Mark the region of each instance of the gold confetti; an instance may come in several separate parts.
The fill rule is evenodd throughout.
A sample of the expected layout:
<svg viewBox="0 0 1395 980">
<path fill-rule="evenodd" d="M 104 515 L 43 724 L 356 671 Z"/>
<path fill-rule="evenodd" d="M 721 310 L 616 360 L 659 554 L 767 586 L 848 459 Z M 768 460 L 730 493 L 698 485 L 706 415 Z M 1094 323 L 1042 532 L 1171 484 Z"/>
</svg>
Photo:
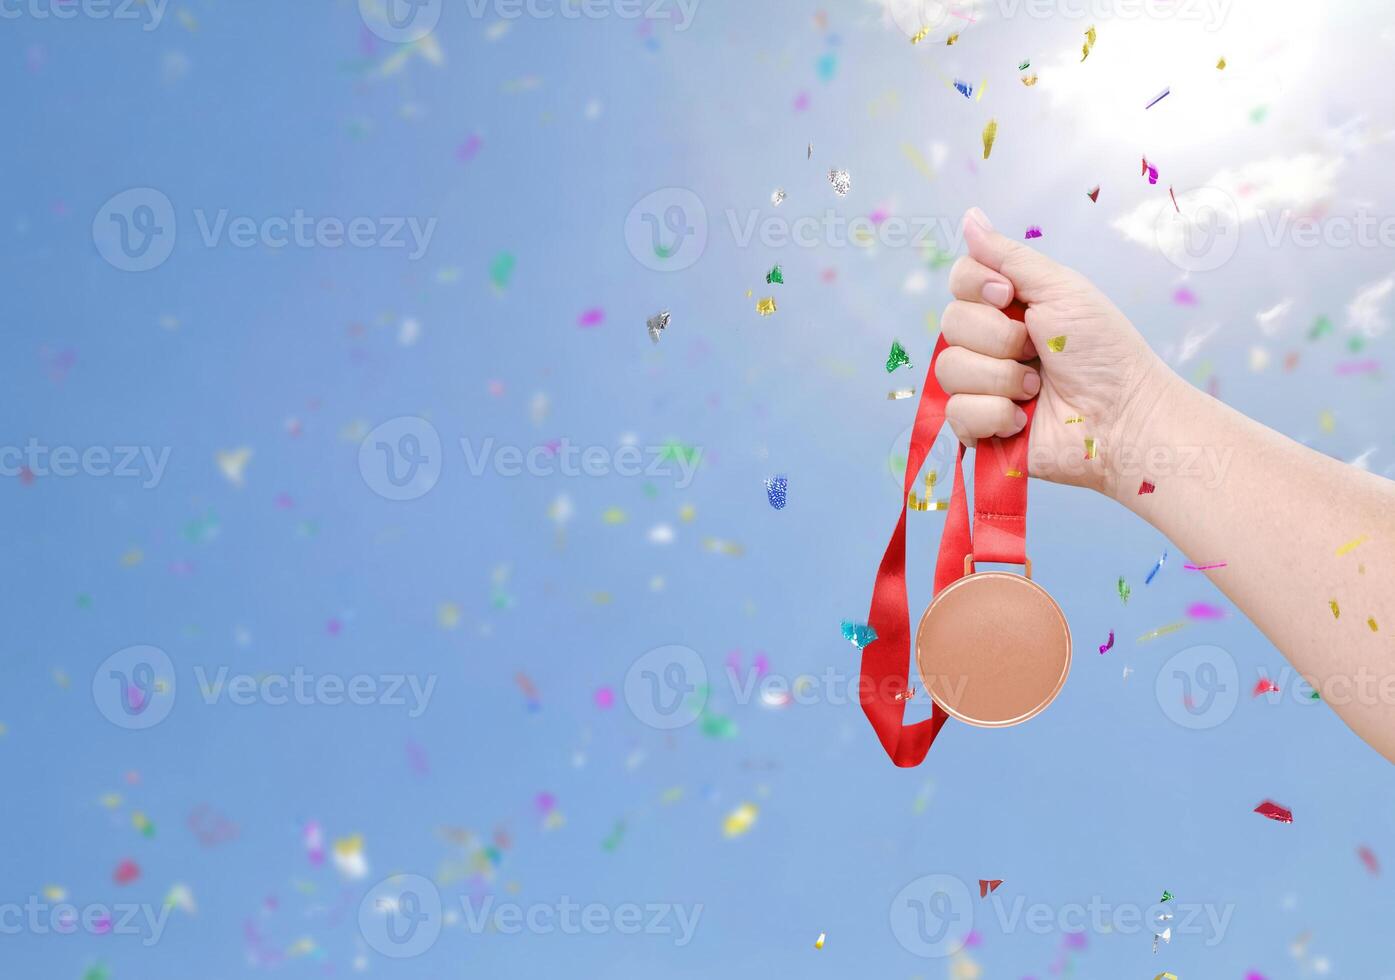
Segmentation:
<svg viewBox="0 0 1395 980">
<path fill-rule="evenodd" d="M 625 511 L 617 507 L 611 507 L 602 513 L 602 519 L 604 523 L 614 525 L 620 524 L 625 522 L 627 518 Z"/>
<path fill-rule="evenodd" d="M 915 397 L 916 389 L 911 388 L 907 389 L 899 389 L 888 392 L 887 397 L 888 400 L 901 400 Z"/>
<path fill-rule="evenodd" d="M 741 836 L 748 832 L 756 821 L 759 810 L 756 805 L 749 803 L 742 803 L 726 817 L 723 823 L 723 833 L 725 837 L 730 838 Z"/>
<path fill-rule="evenodd" d="M 1084 458 L 1087 460 L 1093 460 L 1097 458 L 1098 445 L 1095 438 L 1088 437 L 1084 439 L 1086 454 Z"/>
<path fill-rule="evenodd" d="M 915 492 L 911 492 L 908 497 L 908 506 L 910 510 L 922 512 L 930 510 L 931 501 L 920 499 Z"/>
<path fill-rule="evenodd" d="M 975 101 L 981 101 L 987 85 L 987 80 L 985 77 L 981 82 L 977 91 L 975 94 Z"/>
<path fill-rule="evenodd" d="M 1354 550 L 1366 541 L 1367 537 L 1363 535 L 1340 546 L 1336 551 L 1336 555 L 1340 557 Z"/>
<path fill-rule="evenodd" d="M 1319 424 L 1323 431 L 1327 433 L 1333 432 L 1335 428 L 1335 417 L 1331 410 L 1325 410 L 1319 414 Z"/>
<path fill-rule="evenodd" d="M 1083 416 L 1076 416 L 1072 417 L 1065 420 L 1065 424 L 1072 424 L 1083 423 L 1085 420 Z"/>
<path fill-rule="evenodd" d="M 1010 469 L 1006 471 L 1005 476 L 1011 478 L 1022 478 L 1023 476 L 1022 471 L 1015 469 Z"/>
<path fill-rule="evenodd" d="M 1377 622 L 1374 617 L 1368 617 L 1367 624 L 1372 632 L 1378 632 L 1378 626 Z"/>
<path fill-rule="evenodd" d="M 929 28 L 923 27 L 913 35 L 910 40 L 913 46 L 919 43 L 929 34 Z"/>
<path fill-rule="evenodd" d="M 1062 335 L 1055 337 L 1049 338 L 1047 344 L 1050 351 L 1057 353 L 1064 352 L 1067 342 L 1067 336 Z"/>
<path fill-rule="evenodd" d="M 1153 980 L 1179 980 L 1175 974 L 1169 972 L 1165 972 L 1157 975 Z"/>
<path fill-rule="evenodd" d="M 1085 35 L 1086 39 L 1083 46 L 1082 62 L 1087 58 L 1093 47 L 1096 41 L 1097 36 L 1095 27 L 1092 25 L 1087 31 Z"/>
<path fill-rule="evenodd" d="M 946 42 L 946 46 L 951 46 L 955 44 L 958 40 L 960 35 L 956 32 L 948 36 Z"/>
<path fill-rule="evenodd" d="M 125 552 L 121 557 L 120 562 L 123 567 L 132 567 L 141 563 L 143 559 L 143 552 L 138 548 L 133 548 Z"/>
<path fill-rule="evenodd" d="M 1335 620 L 1340 618 L 1340 611 L 1338 602 L 1335 598 L 1329 600 L 1329 606 Z"/>
<path fill-rule="evenodd" d="M 824 945 L 826 937 L 825 933 L 821 932 L 818 937 L 814 945 L 816 949 L 822 949 Z"/>
<path fill-rule="evenodd" d="M 776 304 L 773 297 L 766 297 L 759 300 L 756 308 L 758 313 L 762 316 L 768 316 L 772 314 L 776 311 Z"/>
<path fill-rule="evenodd" d="M 1224 70 L 1227 63 L 1225 57 L 1222 56 L 1217 62 L 1216 67 L 1219 70 Z"/>
<path fill-rule="evenodd" d="M 986 125 L 982 134 L 982 138 L 984 150 L 983 157 L 986 161 L 989 157 L 995 141 L 998 127 L 995 119 L 991 119 Z"/>
<path fill-rule="evenodd" d="M 1187 624 L 1183 621 L 1179 621 L 1158 628 L 1139 637 L 1136 642 L 1146 642 L 1180 630 Z"/>
<path fill-rule="evenodd" d="M 1038 80 L 1038 75 L 1034 73 L 1028 76 L 1024 76 L 1020 79 L 1023 85 L 1029 87 L 1034 86 Z"/>
</svg>

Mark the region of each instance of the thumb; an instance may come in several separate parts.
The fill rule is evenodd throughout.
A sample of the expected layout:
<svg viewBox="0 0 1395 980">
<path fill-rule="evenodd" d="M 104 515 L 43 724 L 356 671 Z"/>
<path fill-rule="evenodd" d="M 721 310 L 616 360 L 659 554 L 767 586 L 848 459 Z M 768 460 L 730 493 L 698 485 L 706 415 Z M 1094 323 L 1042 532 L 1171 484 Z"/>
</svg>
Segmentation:
<svg viewBox="0 0 1395 980">
<path fill-rule="evenodd" d="M 1066 272 L 1065 268 L 1046 256 L 1023 244 L 996 232 L 985 214 L 975 206 L 966 212 L 963 221 L 963 235 L 971 257 L 981 264 L 1002 274 L 1012 282 L 1016 298 L 1028 304 L 1039 301 L 1050 286 L 1060 282 Z"/>
</svg>

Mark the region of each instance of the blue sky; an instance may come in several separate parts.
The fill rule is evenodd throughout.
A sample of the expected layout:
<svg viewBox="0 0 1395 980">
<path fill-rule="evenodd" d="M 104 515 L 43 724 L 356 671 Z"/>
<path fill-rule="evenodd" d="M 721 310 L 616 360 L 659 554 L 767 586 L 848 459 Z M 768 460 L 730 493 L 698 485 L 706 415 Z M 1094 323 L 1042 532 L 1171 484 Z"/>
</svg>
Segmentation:
<svg viewBox="0 0 1395 980">
<path fill-rule="evenodd" d="M 13 802 L 0 811 L 0 962 L 16 977 L 373 976 L 821 976 L 1104 977 L 1384 976 L 1388 878 L 1367 872 L 1356 849 L 1392 860 L 1390 765 L 1306 697 L 1275 649 L 1199 575 L 1158 534 L 1107 499 L 1034 482 L 1030 557 L 1071 621 L 1077 659 L 1061 697 L 1028 725 L 997 732 L 950 725 L 919 770 L 894 769 L 846 689 L 858 662 L 838 623 L 863 619 L 900 490 L 893 470 L 915 408 L 885 391 L 918 384 L 929 359 L 960 213 L 977 203 L 1005 230 L 1041 226 L 1039 247 L 1099 282 L 1176 369 L 1229 403 L 1319 450 L 1390 475 L 1388 288 L 1388 25 L 1358 4 L 1182 6 L 1175 17 L 1086 3 L 1038 19 L 1030 3 L 962 6 L 917 46 L 879 4 L 700 3 L 687 18 L 636 19 L 627 8 L 449 4 L 426 40 L 398 44 L 372 4 L 171 2 L 105 18 L 27 0 L 4 19 L 0 63 L 12 136 L 0 149 L 6 521 L 0 756 Z M 1152 229 L 1170 186 L 1189 207 L 1207 187 L 1230 199 L 1234 253 L 1210 268 L 1180 265 Z M 1234 664 L 1233 699 L 1198 716 L 1179 711 L 1175 671 Z M 911 514 L 911 614 L 927 603 L 940 514 Z M 65 903 L 98 923 L 65 936 L 7 910 Z M 915 915 L 943 911 L 946 955 L 918 956 Z M 1153 953 L 1149 914 L 1165 889 L 1178 902 L 1172 941 Z M 103 934 L 101 908 L 150 913 L 160 928 Z M 1138 642 L 1200 601 L 1227 616 Z M 804 704 L 750 693 L 756 663 Z M 593 907 L 594 929 L 562 928 L 567 903 Z M 893 338 L 911 353 L 913 372 L 882 369 Z M 788 507 L 771 509 L 763 481 L 788 475 Z M 1267 798 L 1294 810 L 1291 826 L 1252 813 Z M 694 690 L 649 703 L 643 695 L 677 676 Z M 656 345 L 644 321 L 664 309 L 672 319 Z M 1260 676 L 1277 678 L 1282 695 L 1250 697 Z M 850 194 L 834 196 L 828 170 L 849 171 Z M 999 135 L 986 162 L 979 139 L 990 117 Z M 1004 879 L 993 899 L 978 899 L 978 879 Z M 1140 155 L 1161 170 L 1157 187 L 1137 173 Z M 1291 228 L 1320 218 L 1316 246 Z"/>
</svg>

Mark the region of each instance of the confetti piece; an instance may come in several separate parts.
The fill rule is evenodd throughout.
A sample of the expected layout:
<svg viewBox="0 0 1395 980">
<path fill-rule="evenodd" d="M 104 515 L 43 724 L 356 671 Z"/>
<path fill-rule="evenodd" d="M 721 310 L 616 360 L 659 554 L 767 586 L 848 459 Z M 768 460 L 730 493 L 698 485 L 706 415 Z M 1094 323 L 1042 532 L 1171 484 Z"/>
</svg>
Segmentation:
<svg viewBox="0 0 1395 980">
<path fill-rule="evenodd" d="M 1171 928 L 1167 927 L 1162 933 L 1154 934 L 1153 939 L 1153 952 L 1156 953 L 1160 942 L 1170 944 L 1171 936 Z"/>
<path fill-rule="evenodd" d="M 841 630 L 844 638 L 860 650 L 878 638 L 876 632 L 870 625 L 858 624 L 851 621 L 842 621 Z"/>
<path fill-rule="evenodd" d="M 1042 233 L 1039 226 L 1029 226 L 1025 233 L 1024 238 L 1028 240 L 1042 238 Z"/>
<path fill-rule="evenodd" d="M 1176 199 L 1173 187 L 1169 184 L 1169 193 L 1173 203 L 1175 211 L 1180 214 L 1180 207 Z"/>
<path fill-rule="evenodd" d="M 1189 563 L 1184 565 L 1184 569 L 1195 571 L 1204 571 L 1228 567 L 1226 561 L 1198 565 Z"/>
<path fill-rule="evenodd" d="M 1377 622 L 1374 617 L 1368 617 L 1367 624 L 1372 632 L 1378 632 L 1378 626 Z"/>
<path fill-rule="evenodd" d="M 946 42 L 946 46 L 952 46 L 959 40 L 960 34 L 956 32 L 948 36 Z"/>
<path fill-rule="evenodd" d="M 910 38 L 911 45 L 917 45 L 928 36 L 929 28 L 923 27 Z"/>
<path fill-rule="evenodd" d="M 1179 621 L 1156 629 L 1139 637 L 1136 642 L 1146 642 L 1177 631 L 1181 629 L 1186 625 L 1185 622 Z"/>
<path fill-rule="evenodd" d="M 1268 678 L 1261 678 L 1256 684 L 1252 692 L 1252 697 L 1258 697 L 1265 694 L 1272 693 L 1281 693 L 1280 688 L 1273 681 Z"/>
<path fill-rule="evenodd" d="M 1162 568 L 1169 554 L 1165 551 L 1155 564 L 1152 569 L 1148 574 L 1145 580 L 1145 585 L 1149 585 L 1153 579 Z"/>
<path fill-rule="evenodd" d="M 781 205 L 786 198 L 786 191 L 782 188 L 776 188 L 772 193 L 770 198 L 772 205 L 777 207 Z"/>
<path fill-rule="evenodd" d="M 776 510 L 782 510 L 787 504 L 787 477 L 783 475 L 777 475 L 765 480 L 765 485 L 770 506 Z"/>
<path fill-rule="evenodd" d="M 825 944 L 826 934 L 821 932 L 816 940 L 814 946 L 816 950 L 821 950 Z"/>
<path fill-rule="evenodd" d="M 983 898 L 989 894 L 996 891 L 1003 883 L 1002 879 L 992 880 L 979 879 L 980 897 Z"/>
<path fill-rule="evenodd" d="M 1131 590 L 1125 579 L 1121 576 L 1118 580 L 1117 585 L 1117 592 L 1123 603 L 1126 605 L 1131 594 Z"/>
<path fill-rule="evenodd" d="M 1067 341 L 1067 336 L 1062 335 L 1055 337 L 1049 338 L 1047 342 L 1048 349 L 1052 352 L 1058 353 L 1065 352 Z"/>
<path fill-rule="evenodd" d="M 363 838 L 361 834 L 356 834 L 334 841 L 332 849 L 332 857 L 335 867 L 344 878 L 350 880 L 360 880 L 368 875 L 368 866 L 363 847 Z"/>
<path fill-rule="evenodd" d="M 120 861 L 114 870 L 112 877 L 115 884 L 119 886 L 123 886 L 133 883 L 141 877 L 141 869 L 135 861 L 128 858 Z"/>
<path fill-rule="evenodd" d="M 1375 854 L 1369 847 L 1362 846 L 1357 849 L 1358 857 L 1369 872 L 1374 876 L 1378 876 L 1380 872 L 1380 868 L 1378 860 Z"/>
<path fill-rule="evenodd" d="M 602 849 L 608 852 L 613 852 L 618 848 L 623 839 L 625 831 L 625 825 L 623 821 L 617 821 L 611 833 L 601 842 Z"/>
<path fill-rule="evenodd" d="M 1005 476 L 1009 478 L 1023 478 L 1023 474 L 1020 470 L 1014 469 L 1005 470 Z"/>
<path fill-rule="evenodd" d="M 580 314 L 577 321 L 577 326 L 585 328 L 594 327 L 600 325 L 604 320 L 605 315 L 603 309 L 599 308 L 591 308 Z"/>
<path fill-rule="evenodd" d="M 1227 64 L 1226 58 L 1222 56 L 1219 59 L 1215 67 L 1219 70 L 1224 70 Z"/>
<path fill-rule="evenodd" d="M 967 98 L 971 98 L 973 91 L 973 85 L 961 80 L 956 80 L 952 83 L 955 90 Z"/>
<path fill-rule="evenodd" d="M 1169 890 L 1164 890 L 1161 897 L 1160 902 L 1165 902 L 1173 900 L 1174 898 L 1173 894 Z"/>
<path fill-rule="evenodd" d="M 503 291 L 509 284 L 516 262 L 515 256 L 507 252 L 500 252 L 491 263 L 489 274 L 492 286 L 498 291 Z"/>
<path fill-rule="evenodd" d="M 897 367 L 904 365 L 909 368 L 913 367 L 907 353 L 898 340 L 894 340 L 886 360 L 886 371 L 889 373 L 893 372 Z"/>
<path fill-rule="evenodd" d="M 1157 168 L 1149 164 L 1145 157 L 1142 157 L 1142 164 L 1141 175 L 1146 175 L 1150 185 L 1155 185 L 1158 181 L 1158 172 Z"/>
<path fill-rule="evenodd" d="M 1280 823 L 1291 824 L 1293 820 L 1292 811 L 1269 800 L 1265 800 L 1255 808 L 1254 812 Z"/>
<path fill-rule="evenodd" d="M 1354 550 L 1369 539 L 1363 535 L 1344 544 L 1338 547 L 1336 551 L 1337 556 L 1343 556 Z"/>
<path fill-rule="evenodd" d="M 240 447 L 236 449 L 218 451 L 215 455 L 215 460 L 219 469 L 225 478 L 234 486 L 240 488 L 245 484 L 245 469 L 253 454 L 253 450 L 247 447 Z"/>
<path fill-rule="evenodd" d="M 1113 630 L 1109 630 L 1108 641 L 1104 644 L 1099 646 L 1099 654 L 1103 655 L 1110 650 L 1114 646 L 1115 638 L 1115 634 Z"/>
<path fill-rule="evenodd" d="M 1085 34 L 1085 41 L 1083 45 L 1082 62 L 1088 57 L 1097 39 L 1096 28 L 1092 25 Z"/>
<path fill-rule="evenodd" d="M 1164 99 L 1170 94 L 1170 86 L 1167 87 L 1150 101 L 1145 107 L 1145 110 L 1150 109 Z"/>
<path fill-rule="evenodd" d="M 646 326 L 651 340 L 655 345 L 659 342 L 662 332 L 668 328 L 670 322 L 671 316 L 669 311 L 664 310 L 647 319 Z"/>
<path fill-rule="evenodd" d="M 828 173 L 828 179 L 838 197 L 842 197 L 846 196 L 850 190 L 851 181 L 849 172 L 845 170 L 831 169 Z"/>
<path fill-rule="evenodd" d="M 783 271 L 777 263 L 766 275 L 766 280 L 767 284 L 784 284 Z"/>
<path fill-rule="evenodd" d="M 1152 494 L 1155 492 L 1156 488 L 1153 483 L 1146 481 L 1142 481 L 1136 495 L 1143 495 Z"/>
<path fill-rule="evenodd" d="M 1186 613 L 1189 618 L 1200 620 L 1217 620 L 1225 618 L 1225 611 L 1220 607 L 1205 603 L 1198 602 L 1188 605 Z"/>
<path fill-rule="evenodd" d="M 755 824 L 759 810 L 756 805 L 747 802 L 741 804 L 728 815 L 723 822 L 723 835 L 728 838 L 734 838 L 746 834 Z"/>
<path fill-rule="evenodd" d="M 1030 60 L 1025 60 L 1019 64 L 1018 71 L 1024 71 L 1030 68 Z"/>
<path fill-rule="evenodd" d="M 764 316 L 768 316 L 774 313 L 777 309 L 774 297 L 766 297 L 758 300 L 756 308 L 759 315 Z"/>
<path fill-rule="evenodd" d="M 916 392 L 915 388 L 899 389 L 887 392 L 887 400 L 902 400 L 911 398 L 915 396 Z"/>
<path fill-rule="evenodd" d="M 1100 191 L 1100 186 L 1097 185 L 1086 193 L 1092 202 L 1097 202 Z"/>
<path fill-rule="evenodd" d="M 1153 980 L 1179 980 L 1175 974 L 1165 972 L 1157 975 Z"/>
<path fill-rule="evenodd" d="M 1084 460 L 1093 460 L 1097 458 L 1098 447 L 1096 439 L 1088 437 L 1084 439 L 1085 449 Z"/>
<path fill-rule="evenodd" d="M 1329 599 L 1329 607 L 1335 620 L 1340 618 L 1340 610 L 1338 602 L 1336 599 Z"/>
<path fill-rule="evenodd" d="M 1065 424 L 1074 424 L 1083 423 L 1085 420 L 1083 416 L 1077 416 L 1072 417 L 1065 420 Z"/>
<path fill-rule="evenodd" d="M 995 118 L 986 124 L 982 134 L 982 141 L 984 150 L 983 159 L 987 160 L 991 153 L 997 134 L 997 124 Z"/>
</svg>

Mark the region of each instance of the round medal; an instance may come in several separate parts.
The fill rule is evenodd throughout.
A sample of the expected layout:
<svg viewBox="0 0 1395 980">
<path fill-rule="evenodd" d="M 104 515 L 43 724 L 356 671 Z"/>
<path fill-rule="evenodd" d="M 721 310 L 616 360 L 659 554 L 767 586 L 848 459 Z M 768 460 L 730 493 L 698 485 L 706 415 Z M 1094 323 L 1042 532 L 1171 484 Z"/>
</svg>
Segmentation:
<svg viewBox="0 0 1395 980">
<path fill-rule="evenodd" d="M 926 691 L 950 716 L 979 727 L 1006 727 L 1022 723 L 1042 711 L 1058 695 L 1068 674 L 1071 660 L 1071 641 L 1068 623 L 1059 607 L 1045 590 L 1031 580 L 1031 561 L 1026 562 L 1026 576 L 1001 571 L 973 572 L 951 583 L 935 596 L 918 626 L 915 655 Z M 966 574 L 972 565 L 972 555 L 965 559 Z"/>
</svg>

